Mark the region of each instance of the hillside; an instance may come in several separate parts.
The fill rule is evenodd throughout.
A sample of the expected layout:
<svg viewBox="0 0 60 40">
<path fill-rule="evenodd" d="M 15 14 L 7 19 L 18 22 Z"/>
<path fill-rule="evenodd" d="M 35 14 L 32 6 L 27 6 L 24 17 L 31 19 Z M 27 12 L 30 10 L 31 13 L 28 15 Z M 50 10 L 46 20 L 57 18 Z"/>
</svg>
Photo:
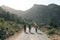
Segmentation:
<svg viewBox="0 0 60 40">
<path fill-rule="evenodd" d="M 0 7 L 0 40 L 4 40 L 9 37 L 13 35 L 17 32 L 21 31 L 21 25 L 19 25 L 23 22 L 21 21 L 22 19 L 22 18 L 17 16 L 17 15 L 6 11 Z"/>
<path fill-rule="evenodd" d="M 33 5 L 33 7 L 25 11 L 17 10 L 11 8 L 3 5 L 3 6 L 0 7 L 3 9 L 3 10 L 8 12 L 8 11 L 13 14 L 17 14 L 17 15 L 22 17 L 25 18 L 30 19 L 34 21 L 36 21 L 42 23 L 50 24 L 51 21 L 54 25 L 55 24 L 60 25 L 60 17 L 59 19 L 60 15 L 60 6 L 55 4 L 44 5 L 40 5 L 37 4 Z"/>
<path fill-rule="evenodd" d="M 32 8 L 26 11 L 25 10 L 25 14 L 26 15 L 22 16 L 28 19 L 31 19 L 38 22 L 43 23 L 49 24 L 51 22 L 54 24 L 60 25 L 60 17 L 59 19 L 60 15 L 60 6 L 55 4 L 43 5 L 41 5 L 35 4 Z"/>
<path fill-rule="evenodd" d="M 23 15 L 24 11 L 18 10 L 16 10 L 7 6 L 3 5 L 0 7 L 7 12 L 9 12 L 13 14 L 19 15 L 19 16 Z"/>
<path fill-rule="evenodd" d="M 20 23 L 22 20 L 21 16 L 17 16 L 19 15 L 12 12 L 4 10 L 1 6 L 0 8 L 0 18 L 4 18 L 6 22 L 7 21 L 12 21 L 18 23 Z"/>
<path fill-rule="evenodd" d="M 9 12 L 13 14 L 15 14 L 24 18 L 31 19 L 31 20 L 36 21 L 42 23 L 50 24 L 51 21 L 54 25 L 56 24 L 60 26 L 60 17 L 59 19 L 60 15 L 60 6 L 55 4 L 44 5 L 40 5 L 37 4 L 33 5 L 33 7 L 25 11 L 17 10 L 11 8 L 3 5 L 3 6 L 0 7 L 5 11 Z"/>
<path fill-rule="evenodd" d="M 59 28 L 60 27 L 60 6 L 55 4 L 49 4 L 49 5 L 38 5 L 38 4 L 33 5 L 33 7 L 25 11 L 21 11 L 21 10 L 15 10 L 15 9 L 10 8 L 11 7 L 5 6 L 4 5 L 0 7 L 0 34 L 1 34 L 0 39 L 4 40 L 3 39 L 6 39 L 6 37 L 8 37 L 14 35 L 16 32 L 20 31 L 21 28 L 20 27 L 22 27 L 22 25 L 21 24 L 24 24 L 24 22 L 28 23 L 27 22 L 30 23 L 30 22 L 32 23 L 35 22 L 35 21 L 38 22 L 39 25 L 39 29 L 42 31 L 43 30 L 43 31 L 46 31 L 47 34 L 49 34 L 49 35 L 52 34 L 52 36 L 56 34 L 57 36 L 60 36 L 60 28 Z M 27 19 L 27 21 L 24 20 Z M 32 20 L 33 22 L 30 21 Z M 29 19 L 31 19 L 29 20 Z M 41 24 L 43 24 L 41 25 Z M 44 24 L 46 24 L 44 25 Z M 45 26 L 43 27 L 43 26 Z M 4 32 L 6 32 L 4 33 Z M 7 33 L 9 33 L 7 34 Z M 33 25 L 33 24 L 32 24 Z M 46 27 L 47 26 L 47 27 Z M 41 30 L 42 29 L 42 30 Z M 52 38 L 53 38 L 53 37 Z"/>
</svg>

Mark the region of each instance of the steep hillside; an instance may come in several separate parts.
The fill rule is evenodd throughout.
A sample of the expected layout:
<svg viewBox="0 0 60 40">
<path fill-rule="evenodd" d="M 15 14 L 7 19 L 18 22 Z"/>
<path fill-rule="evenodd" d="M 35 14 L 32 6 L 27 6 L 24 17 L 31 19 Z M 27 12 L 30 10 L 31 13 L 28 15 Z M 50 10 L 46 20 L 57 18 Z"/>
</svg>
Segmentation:
<svg viewBox="0 0 60 40">
<path fill-rule="evenodd" d="M 19 16 L 23 15 L 24 11 L 18 10 L 16 10 L 7 6 L 4 5 L 0 7 L 7 12 L 8 12 L 19 15 Z"/>
<path fill-rule="evenodd" d="M 14 22 L 19 23 L 23 20 L 22 19 L 20 16 L 18 17 L 19 16 L 13 13 L 9 13 L 11 12 L 6 11 L 2 8 L 0 6 L 0 18 L 4 18 L 6 22 L 7 21 L 14 21 Z"/>
<path fill-rule="evenodd" d="M 27 19 L 32 19 L 30 20 L 36 21 L 40 23 L 44 23 L 49 24 L 52 22 L 54 24 L 60 25 L 60 17 L 59 19 L 60 15 L 60 6 L 55 4 L 44 5 L 40 5 L 36 4 L 34 5 L 33 6 L 33 7 L 25 11 L 15 10 L 9 7 L 5 6 L 1 6 L 3 10 L 8 12 L 9 10 L 10 13 L 17 14 L 17 15 Z"/>
<path fill-rule="evenodd" d="M 60 6 L 55 4 L 50 4 L 46 6 L 47 5 L 39 5 L 35 4 L 32 8 L 24 12 L 27 13 L 23 16 L 26 18 L 31 19 L 38 22 L 43 23 L 45 23 L 50 24 L 48 23 L 53 22 L 55 24 L 60 25 L 60 17 L 59 19 L 60 15 Z"/>
</svg>

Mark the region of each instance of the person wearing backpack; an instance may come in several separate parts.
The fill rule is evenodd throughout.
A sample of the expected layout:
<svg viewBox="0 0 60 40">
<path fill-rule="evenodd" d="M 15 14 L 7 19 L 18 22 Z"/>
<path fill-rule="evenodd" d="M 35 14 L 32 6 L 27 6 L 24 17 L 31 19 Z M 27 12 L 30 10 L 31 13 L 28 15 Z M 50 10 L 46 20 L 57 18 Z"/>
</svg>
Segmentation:
<svg viewBox="0 0 60 40">
<path fill-rule="evenodd" d="M 37 23 L 34 23 L 35 32 L 37 33 L 38 25 Z"/>
</svg>

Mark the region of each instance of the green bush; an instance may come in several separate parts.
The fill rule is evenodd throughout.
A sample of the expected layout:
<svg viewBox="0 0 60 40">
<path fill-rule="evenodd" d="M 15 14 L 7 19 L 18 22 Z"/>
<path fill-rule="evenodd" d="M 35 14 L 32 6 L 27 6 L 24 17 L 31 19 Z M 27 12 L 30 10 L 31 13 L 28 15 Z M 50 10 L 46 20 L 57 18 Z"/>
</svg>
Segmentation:
<svg viewBox="0 0 60 40">
<path fill-rule="evenodd" d="M 49 34 L 54 34 L 54 29 L 50 29 L 47 33 L 47 34 L 51 35 Z"/>
<path fill-rule="evenodd" d="M 20 25 L 19 27 L 15 22 L 9 21 L 4 21 L 4 23 L 2 22 L 0 22 L 0 39 L 3 40 L 10 36 L 14 35 L 16 32 L 20 31 L 20 27 L 22 25 L 18 24 Z"/>
<path fill-rule="evenodd" d="M 54 27 L 50 26 L 46 28 L 48 28 L 48 30 L 50 30 Z"/>
<path fill-rule="evenodd" d="M 5 21 L 4 18 L 0 18 L 0 22 L 4 22 Z"/>
</svg>

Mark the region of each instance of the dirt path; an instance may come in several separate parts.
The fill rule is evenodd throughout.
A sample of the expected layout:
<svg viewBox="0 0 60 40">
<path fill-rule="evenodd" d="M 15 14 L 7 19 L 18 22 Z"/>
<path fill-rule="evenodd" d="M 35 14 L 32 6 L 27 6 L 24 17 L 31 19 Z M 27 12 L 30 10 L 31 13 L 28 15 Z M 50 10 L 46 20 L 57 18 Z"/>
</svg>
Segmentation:
<svg viewBox="0 0 60 40">
<path fill-rule="evenodd" d="M 21 34 L 18 34 L 8 39 L 9 40 L 52 40 L 48 38 L 47 35 L 42 32 L 38 30 L 38 33 L 35 33 L 35 31 L 33 27 L 31 31 L 32 31 L 32 33 L 31 35 L 28 31 L 28 27 L 27 29 L 27 33 L 29 34 L 25 34 L 23 31 Z"/>
</svg>

